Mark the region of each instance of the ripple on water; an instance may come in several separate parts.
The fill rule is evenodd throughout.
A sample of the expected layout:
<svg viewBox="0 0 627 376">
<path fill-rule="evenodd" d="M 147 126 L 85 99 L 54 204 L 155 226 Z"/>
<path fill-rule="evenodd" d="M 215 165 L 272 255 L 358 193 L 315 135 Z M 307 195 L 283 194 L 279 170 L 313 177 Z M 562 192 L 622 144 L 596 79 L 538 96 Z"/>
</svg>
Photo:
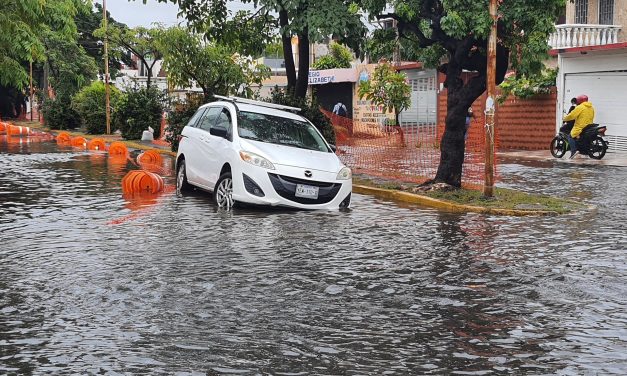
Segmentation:
<svg viewBox="0 0 627 376">
<path fill-rule="evenodd" d="M 595 213 L 580 216 L 511 218 L 440 213 L 355 195 L 351 212 L 306 212 L 279 210 L 238 209 L 232 212 L 217 211 L 205 193 L 179 197 L 168 193 L 148 200 L 123 199 L 119 182 L 129 167 L 89 153 L 61 150 L 51 143 L 22 154 L 0 153 L 0 164 L 5 167 L 0 177 L 0 373 L 241 374 L 408 374 L 567 373 L 626 373 L 625 261 L 627 208 L 619 194 L 627 173 L 618 168 L 566 168 L 522 162 L 501 165 L 502 185 L 572 198 L 585 198 L 599 207 Z M 548 175 L 560 183 L 546 184 Z"/>
</svg>

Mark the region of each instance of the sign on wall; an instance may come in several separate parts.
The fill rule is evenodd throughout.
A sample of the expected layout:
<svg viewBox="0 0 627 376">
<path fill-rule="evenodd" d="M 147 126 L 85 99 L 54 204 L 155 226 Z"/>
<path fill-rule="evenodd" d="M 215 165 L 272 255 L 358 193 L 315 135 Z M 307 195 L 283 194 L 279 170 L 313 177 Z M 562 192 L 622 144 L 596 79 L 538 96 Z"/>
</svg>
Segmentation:
<svg viewBox="0 0 627 376">
<path fill-rule="evenodd" d="M 316 70 L 310 70 L 308 80 L 309 85 L 315 85 L 332 83 L 345 82 L 356 82 L 357 78 L 356 70 L 351 68 L 346 69 L 338 69 Z"/>
</svg>

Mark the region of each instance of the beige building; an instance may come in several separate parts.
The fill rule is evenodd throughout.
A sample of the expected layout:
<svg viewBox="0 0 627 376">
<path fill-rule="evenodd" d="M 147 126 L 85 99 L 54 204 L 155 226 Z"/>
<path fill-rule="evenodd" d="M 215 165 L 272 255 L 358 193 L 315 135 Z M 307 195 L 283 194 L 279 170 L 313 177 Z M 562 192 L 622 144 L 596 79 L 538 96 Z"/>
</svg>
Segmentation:
<svg viewBox="0 0 627 376">
<path fill-rule="evenodd" d="M 576 0 L 567 2 L 564 23 L 556 26 L 556 31 L 550 40 L 550 45 L 554 48 L 564 48 L 611 44 L 627 42 L 627 34 L 623 28 L 627 23 L 627 0 Z"/>
</svg>

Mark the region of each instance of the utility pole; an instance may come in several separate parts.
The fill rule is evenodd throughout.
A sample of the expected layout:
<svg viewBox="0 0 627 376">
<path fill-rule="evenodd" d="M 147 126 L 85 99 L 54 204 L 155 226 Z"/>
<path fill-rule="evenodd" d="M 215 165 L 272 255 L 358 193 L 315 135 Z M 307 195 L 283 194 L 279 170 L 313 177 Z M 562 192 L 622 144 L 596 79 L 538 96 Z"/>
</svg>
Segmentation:
<svg viewBox="0 0 627 376">
<path fill-rule="evenodd" d="M 33 71 L 32 60 L 29 65 L 30 65 L 30 94 L 29 98 L 30 110 L 30 121 L 33 121 L 33 112 L 34 108 L 33 97 Z"/>
<path fill-rule="evenodd" d="M 106 134 L 111 134 L 110 121 L 110 104 L 109 81 L 108 53 L 108 33 L 106 11 L 106 0 L 103 0 L 103 21 L 105 30 L 104 41 L 104 54 L 105 76 L 105 102 L 106 124 Z"/>
<path fill-rule="evenodd" d="M 485 110 L 485 116 L 486 120 L 485 129 L 485 143 L 484 184 L 483 195 L 488 198 L 494 196 L 494 144 L 495 114 L 496 68 L 497 27 L 497 0 L 490 0 L 489 10 L 492 21 L 491 29 L 488 41 L 487 56 L 487 96 Z"/>
</svg>

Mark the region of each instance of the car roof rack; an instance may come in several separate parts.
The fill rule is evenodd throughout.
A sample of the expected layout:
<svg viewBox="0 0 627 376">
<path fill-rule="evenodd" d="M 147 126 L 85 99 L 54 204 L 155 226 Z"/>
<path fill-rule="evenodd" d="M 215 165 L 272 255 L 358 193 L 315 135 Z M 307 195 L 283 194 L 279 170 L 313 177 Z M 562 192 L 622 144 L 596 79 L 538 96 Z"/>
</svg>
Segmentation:
<svg viewBox="0 0 627 376">
<path fill-rule="evenodd" d="M 282 105 L 261 101 L 253 100 L 245 98 L 230 96 L 229 97 L 218 95 L 214 95 L 215 98 L 231 102 L 249 104 L 276 109 L 295 112 L 299 112 L 303 109 L 300 108 Z"/>
</svg>

